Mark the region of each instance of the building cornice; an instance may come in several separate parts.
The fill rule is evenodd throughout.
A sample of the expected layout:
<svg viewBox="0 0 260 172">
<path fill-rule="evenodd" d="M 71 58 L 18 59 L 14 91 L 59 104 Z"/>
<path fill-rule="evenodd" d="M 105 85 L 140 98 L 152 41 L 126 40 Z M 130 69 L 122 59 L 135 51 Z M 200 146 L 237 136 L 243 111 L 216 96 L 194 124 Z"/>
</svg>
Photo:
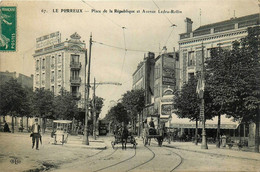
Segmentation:
<svg viewBox="0 0 260 172">
<path fill-rule="evenodd" d="M 41 56 L 44 55 L 59 51 L 63 50 L 65 51 L 80 52 L 78 53 L 82 52 L 85 52 L 86 50 L 85 48 L 81 48 L 80 44 L 81 45 L 86 45 L 83 43 L 75 43 L 67 42 L 68 41 L 64 42 L 50 46 L 40 49 L 36 50 L 35 53 L 34 55 L 33 53 L 33 57 Z M 78 47 L 77 49 L 72 47 L 76 47 L 74 46 Z"/>
<path fill-rule="evenodd" d="M 247 28 L 241 28 L 243 29 L 238 29 L 224 32 L 216 33 L 214 33 L 206 35 L 185 39 L 178 41 L 179 45 L 183 45 L 191 43 L 200 42 L 204 41 L 211 40 L 219 38 L 242 34 L 247 33 Z"/>
</svg>

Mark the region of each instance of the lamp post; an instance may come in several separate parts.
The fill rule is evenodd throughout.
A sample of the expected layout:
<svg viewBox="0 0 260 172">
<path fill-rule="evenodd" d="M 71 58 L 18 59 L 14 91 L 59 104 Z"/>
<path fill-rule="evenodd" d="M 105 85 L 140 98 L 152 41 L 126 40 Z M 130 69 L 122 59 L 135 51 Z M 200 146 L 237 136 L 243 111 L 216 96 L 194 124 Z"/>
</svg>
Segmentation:
<svg viewBox="0 0 260 172">
<path fill-rule="evenodd" d="M 199 98 L 201 99 L 200 112 L 200 114 L 202 121 L 203 126 L 202 131 L 202 140 L 201 149 L 208 149 L 206 137 L 205 124 L 205 115 L 204 110 L 205 112 L 204 102 L 205 104 L 204 99 L 204 90 L 205 84 L 204 67 L 204 50 L 203 41 L 202 44 L 202 64 L 201 75 L 199 79 L 197 89 L 199 90 L 197 90 L 199 94 Z"/>
<path fill-rule="evenodd" d="M 170 128 L 172 117 L 172 115 L 170 115 L 169 118 L 168 125 L 169 123 L 168 128 L 168 143 L 170 144 L 171 143 L 171 139 Z"/>
</svg>

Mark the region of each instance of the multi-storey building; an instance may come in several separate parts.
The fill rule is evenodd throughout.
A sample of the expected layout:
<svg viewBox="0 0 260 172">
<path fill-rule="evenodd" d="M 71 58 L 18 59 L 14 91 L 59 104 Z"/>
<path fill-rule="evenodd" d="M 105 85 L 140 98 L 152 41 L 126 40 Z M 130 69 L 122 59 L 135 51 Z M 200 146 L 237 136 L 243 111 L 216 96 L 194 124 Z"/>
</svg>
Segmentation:
<svg viewBox="0 0 260 172">
<path fill-rule="evenodd" d="M 204 54 L 205 59 L 206 58 L 210 57 L 210 52 L 212 48 L 220 47 L 224 49 L 232 49 L 232 41 L 238 40 L 248 35 L 247 28 L 256 26 L 260 24 L 260 19 L 259 14 L 253 14 L 251 15 L 245 16 L 237 18 L 232 18 L 228 20 L 202 26 L 193 31 L 192 28 L 192 21 L 190 18 L 186 18 L 185 22 L 186 24 L 186 32 L 181 34 L 180 33 L 179 48 L 180 53 L 181 81 L 181 86 L 188 81 L 189 77 L 196 74 L 196 72 L 201 70 L 201 66 L 202 54 Z M 255 125 L 253 124 L 248 127 L 244 125 L 239 128 L 237 132 L 243 131 L 245 137 L 249 134 L 249 145 L 253 145 L 254 139 L 254 132 L 249 132 L 254 130 Z M 204 53 L 202 53 L 203 49 Z"/>
<path fill-rule="evenodd" d="M 177 52 L 168 52 L 170 53 L 165 52 L 157 57 L 155 60 L 155 64 L 154 69 L 155 67 L 154 80 L 154 109 L 155 115 L 161 118 L 165 118 L 167 119 L 171 114 L 173 109 L 172 105 L 173 101 L 173 95 L 175 90 L 179 89 L 179 77 L 180 73 L 179 66 L 179 53 Z"/>
<path fill-rule="evenodd" d="M 21 84 L 24 88 L 25 87 L 32 89 L 33 87 L 33 75 L 30 76 L 30 77 L 23 74 L 14 72 L 10 72 L 6 71 L 7 72 L 0 72 L 0 84 L 6 83 L 5 82 L 10 80 L 11 78 L 16 79 L 17 79 L 17 82 Z"/>
<path fill-rule="evenodd" d="M 33 55 L 35 62 L 34 89 L 38 88 L 42 88 L 51 90 L 55 95 L 59 94 L 61 88 L 71 92 L 74 97 L 78 100 L 79 107 L 83 107 L 84 99 L 85 84 L 84 84 L 86 61 L 86 44 L 80 40 L 81 36 L 76 33 L 72 34 L 68 40 L 61 42 L 60 32 L 56 32 L 41 37 L 36 39 L 36 47 L 35 54 Z"/>
<path fill-rule="evenodd" d="M 145 107 L 143 113 L 143 118 L 145 118 L 148 116 L 152 116 L 150 115 L 154 113 L 153 110 L 153 106 L 154 86 L 154 53 L 149 52 L 148 55 L 149 56 L 145 56 L 143 61 L 139 63 L 136 70 L 133 74 L 133 89 L 143 89 L 145 92 Z"/>
<path fill-rule="evenodd" d="M 210 57 L 210 52 L 211 48 L 220 47 L 226 49 L 230 49 L 233 41 L 241 39 L 247 35 L 247 27 L 252 26 L 259 25 L 259 14 L 255 14 L 237 18 L 232 18 L 229 20 L 224 21 L 206 25 L 200 27 L 193 31 L 192 30 L 192 21 L 190 18 L 186 18 L 185 22 L 186 24 L 186 32 L 181 34 L 180 33 L 179 47 L 180 55 L 181 77 L 181 86 L 185 82 L 187 82 L 190 76 L 196 74 L 196 71 L 200 71 L 201 67 L 202 47 L 203 44 L 205 58 Z"/>
</svg>

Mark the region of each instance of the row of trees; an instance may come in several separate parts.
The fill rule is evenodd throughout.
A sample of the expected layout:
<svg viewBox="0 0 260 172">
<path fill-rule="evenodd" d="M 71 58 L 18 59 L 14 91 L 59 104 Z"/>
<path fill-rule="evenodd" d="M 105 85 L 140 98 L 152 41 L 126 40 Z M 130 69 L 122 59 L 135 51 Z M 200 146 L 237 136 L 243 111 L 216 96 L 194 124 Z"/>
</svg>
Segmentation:
<svg viewBox="0 0 260 172">
<path fill-rule="evenodd" d="M 210 58 L 206 60 L 205 65 L 206 80 L 205 87 L 205 115 L 206 119 L 210 119 L 214 116 L 218 116 L 218 133 L 217 137 L 219 140 L 220 122 L 220 114 L 226 114 L 236 120 L 242 120 L 246 123 L 250 123 L 252 122 L 256 124 L 255 137 L 255 151 L 259 153 L 259 133 L 260 111 L 260 65 L 260 59 L 259 55 L 260 41 L 259 37 L 260 31 L 260 27 L 254 27 L 252 28 L 248 28 L 248 36 L 247 36 L 239 41 L 234 42 L 231 50 L 223 50 L 220 45 L 218 48 L 212 49 Z M 176 114 L 181 118 L 188 118 L 197 122 L 199 118 L 199 108 L 200 102 L 196 94 L 197 78 L 193 77 L 183 87 L 181 91 L 175 93 L 174 106 L 176 109 Z"/>
<path fill-rule="evenodd" d="M 139 116 L 137 115 L 140 115 L 145 105 L 144 96 L 144 90 L 140 89 L 138 90 L 134 90 L 128 91 L 122 95 L 122 99 L 113 107 L 111 108 L 105 118 L 107 120 L 114 124 L 117 124 L 123 122 L 126 124 L 131 121 L 133 127 L 134 127 L 137 121 Z"/>
<path fill-rule="evenodd" d="M 28 88 L 23 88 L 20 83 L 18 83 L 16 79 L 10 79 L 10 80 L 0 85 L 0 114 L 5 116 L 8 115 L 12 116 L 12 132 L 14 132 L 14 126 L 13 117 L 22 117 L 26 116 L 27 118 L 32 117 L 38 117 L 43 119 L 43 125 L 44 127 L 47 119 L 65 119 L 69 120 L 76 119 L 82 122 L 84 118 L 84 114 L 85 113 L 81 114 L 77 105 L 77 102 L 71 93 L 67 91 L 62 88 L 60 91 L 59 95 L 55 96 L 50 90 L 42 89 L 44 88 L 33 90 Z M 99 97 L 96 97 L 96 113 L 98 118 L 100 113 L 103 106 L 103 99 Z M 28 119 L 27 122 L 28 125 Z"/>
</svg>

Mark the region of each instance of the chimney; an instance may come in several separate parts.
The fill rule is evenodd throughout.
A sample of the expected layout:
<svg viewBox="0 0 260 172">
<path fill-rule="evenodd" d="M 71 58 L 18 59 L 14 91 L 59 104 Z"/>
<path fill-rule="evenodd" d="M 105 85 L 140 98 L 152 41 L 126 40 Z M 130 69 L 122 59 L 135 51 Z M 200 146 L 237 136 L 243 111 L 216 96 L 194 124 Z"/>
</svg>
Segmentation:
<svg viewBox="0 0 260 172">
<path fill-rule="evenodd" d="M 165 45 L 162 50 L 164 52 L 162 53 L 167 53 L 167 47 Z"/>
<path fill-rule="evenodd" d="M 186 33 L 188 33 L 192 32 L 192 25 L 193 21 L 189 18 L 186 17 L 185 21 L 186 25 Z"/>
</svg>

